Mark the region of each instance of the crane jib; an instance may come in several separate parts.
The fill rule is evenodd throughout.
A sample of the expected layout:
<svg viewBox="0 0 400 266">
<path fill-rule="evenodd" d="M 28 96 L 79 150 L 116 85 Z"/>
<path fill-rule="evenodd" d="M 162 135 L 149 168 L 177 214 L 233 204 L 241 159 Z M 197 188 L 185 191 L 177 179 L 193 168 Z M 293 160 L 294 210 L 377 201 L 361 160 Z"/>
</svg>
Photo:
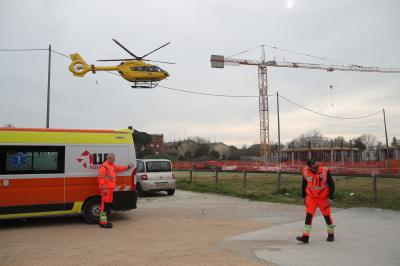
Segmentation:
<svg viewBox="0 0 400 266">
<path fill-rule="evenodd" d="M 263 61 L 242 59 L 226 58 L 221 55 L 211 55 L 211 64 L 213 68 L 224 68 L 224 64 L 231 65 L 254 65 L 259 66 L 266 65 L 264 66 L 285 67 L 292 68 L 315 69 L 326 70 L 329 72 L 336 71 L 350 71 L 367 72 L 390 73 L 400 73 L 400 68 L 389 68 L 371 67 L 367 67 L 355 65 L 331 65 L 319 64 L 307 63 L 289 62 L 269 61 L 261 62 Z"/>
</svg>

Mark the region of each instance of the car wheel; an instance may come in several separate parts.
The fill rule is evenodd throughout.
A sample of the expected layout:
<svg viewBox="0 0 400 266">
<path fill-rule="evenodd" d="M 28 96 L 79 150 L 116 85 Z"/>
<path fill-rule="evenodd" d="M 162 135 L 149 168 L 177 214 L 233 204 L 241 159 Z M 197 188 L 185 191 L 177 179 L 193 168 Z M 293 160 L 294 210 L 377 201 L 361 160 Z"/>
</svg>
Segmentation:
<svg viewBox="0 0 400 266">
<path fill-rule="evenodd" d="M 172 196 L 173 194 L 174 196 L 175 190 L 176 189 L 170 189 L 172 190 L 167 190 L 168 195 Z"/>
<path fill-rule="evenodd" d="M 90 224 L 94 224 L 99 222 L 100 211 L 100 207 L 101 201 L 100 197 L 90 198 L 84 205 L 83 210 L 83 217 L 85 221 L 86 222 Z M 110 215 L 110 213 L 108 213 L 107 216 L 108 218 Z"/>
</svg>

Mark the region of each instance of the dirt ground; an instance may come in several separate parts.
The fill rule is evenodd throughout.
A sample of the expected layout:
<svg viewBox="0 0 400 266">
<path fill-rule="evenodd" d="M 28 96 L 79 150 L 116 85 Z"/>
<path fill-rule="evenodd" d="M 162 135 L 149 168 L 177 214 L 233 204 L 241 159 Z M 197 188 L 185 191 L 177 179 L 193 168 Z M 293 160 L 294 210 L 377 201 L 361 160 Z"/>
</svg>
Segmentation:
<svg viewBox="0 0 400 266">
<path fill-rule="evenodd" d="M 85 224 L 80 217 L 66 217 L 5 221 L 0 221 L 0 265 L 189 265 L 269 265 L 265 261 L 257 259 L 253 254 L 251 246 L 239 246 L 231 247 L 229 243 L 223 240 L 235 235 L 303 219 L 303 207 L 299 206 L 250 201 L 229 197 L 180 191 L 173 196 L 168 196 L 162 192 L 138 199 L 138 209 L 127 212 L 113 213 L 111 220 L 115 227 L 110 230 L 102 229 L 95 225 Z"/>
</svg>

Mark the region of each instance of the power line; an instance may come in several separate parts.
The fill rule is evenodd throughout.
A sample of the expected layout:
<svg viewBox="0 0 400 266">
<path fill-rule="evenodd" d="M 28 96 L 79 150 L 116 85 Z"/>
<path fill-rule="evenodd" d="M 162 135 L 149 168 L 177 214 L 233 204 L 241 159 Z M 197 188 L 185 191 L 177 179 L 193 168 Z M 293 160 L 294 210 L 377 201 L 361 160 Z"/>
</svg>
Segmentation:
<svg viewBox="0 0 400 266">
<path fill-rule="evenodd" d="M 13 52 L 28 51 L 42 51 L 47 50 L 48 52 L 48 49 L 44 48 L 31 48 L 29 49 L 0 49 L 0 51 L 9 52 Z"/>
<path fill-rule="evenodd" d="M 0 49 L 1 52 L 19 52 L 36 51 L 47 51 L 50 49 L 46 48 L 29 48 L 25 49 Z M 69 56 L 62 53 L 54 50 L 52 48 L 51 52 L 52 52 L 65 57 L 68 58 L 69 58 Z"/>
<path fill-rule="evenodd" d="M 51 51 L 54 53 L 67 58 L 70 58 L 68 55 L 61 53 L 52 49 Z"/>
<path fill-rule="evenodd" d="M 279 97 L 296 106 L 300 108 L 318 115 L 336 119 L 348 120 L 357 119 L 361 119 L 373 116 L 381 113 L 382 111 L 375 112 L 364 116 L 350 117 L 344 117 L 329 115 L 319 112 L 313 110 L 309 108 L 303 106 L 287 98 L 280 94 Z M 199 92 L 180 89 L 159 85 L 157 86 L 163 88 L 170 90 L 186 93 L 198 95 L 218 97 L 233 98 L 257 98 L 260 96 L 248 95 L 238 95 L 216 94 Z M 31 48 L 27 49 L 0 49 L 0 51 L 10 52 L 31 51 L 48 51 L 48 49 L 42 48 Z M 350 64 L 336 60 L 332 60 L 325 58 L 319 57 L 306 54 L 272 46 L 266 45 L 267 46 L 276 49 L 288 51 L 292 52 L 325 60 L 331 61 L 342 62 L 340 63 Z M 60 52 L 54 50 L 50 50 L 54 53 L 69 59 L 69 56 Z M 248 51 L 253 50 L 259 47 L 259 46 L 252 48 L 230 56 L 230 57 L 247 52 Z M 106 71 L 107 73 L 119 76 L 121 76 L 110 71 Z M 268 94 L 268 96 L 274 96 L 277 94 Z"/>
<path fill-rule="evenodd" d="M 303 106 L 279 94 L 279 97 L 300 108 L 318 115 L 336 119 L 350 120 L 353 119 L 360 119 L 370 117 L 381 113 L 383 111 L 380 111 L 369 114 L 363 116 L 351 117 L 343 117 L 330 115 L 319 112 Z M 180 92 L 193 94 L 210 96 L 219 97 L 240 98 L 257 98 L 260 96 L 256 96 L 248 95 L 247 96 L 241 95 L 231 95 L 217 94 L 205 93 L 193 91 L 178 89 L 170 87 L 160 85 L 157 87 L 160 87 L 171 90 Z M 274 96 L 277 94 L 270 94 L 267 96 Z"/>
<path fill-rule="evenodd" d="M 30 48 L 26 49 L 0 49 L 1 52 L 19 52 L 36 51 L 47 51 L 50 49 L 46 48 Z M 69 56 L 59 52 L 52 49 L 51 52 L 55 53 L 62 56 L 69 58 Z"/>
<path fill-rule="evenodd" d="M 163 88 L 170 90 L 186 93 L 194 94 L 199 95 L 210 96 L 217 97 L 236 98 L 257 98 L 260 96 L 248 95 L 234 95 L 218 94 L 206 93 L 193 91 L 178 89 L 170 87 L 159 85 L 157 86 Z M 273 95 L 267 95 L 269 96 L 273 96 L 276 94 L 271 94 Z"/>
<path fill-rule="evenodd" d="M 360 119 L 369 117 L 382 113 L 382 111 L 375 112 L 364 116 L 352 117 L 344 117 L 328 115 L 320 112 L 315 111 L 309 108 L 308 108 L 296 103 L 293 101 L 285 97 L 280 94 L 279 97 L 296 106 L 300 108 L 319 115 L 331 118 L 347 120 L 356 119 Z"/>
</svg>

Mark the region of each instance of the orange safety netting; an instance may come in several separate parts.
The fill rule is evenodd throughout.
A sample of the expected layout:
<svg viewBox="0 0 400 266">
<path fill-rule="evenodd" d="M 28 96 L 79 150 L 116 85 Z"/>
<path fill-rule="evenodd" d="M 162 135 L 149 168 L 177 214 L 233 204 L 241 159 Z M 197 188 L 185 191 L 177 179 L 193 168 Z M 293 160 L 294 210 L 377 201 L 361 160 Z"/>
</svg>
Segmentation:
<svg viewBox="0 0 400 266">
<path fill-rule="evenodd" d="M 173 170 L 207 170 L 230 171 L 234 171 L 241 172 L 245 171 L 252 172 L 277 172 L 280 166 L 275 162 L 255 162 L 233 161 L 203 161 L 199 162 L 182 161 L 178 162 L 173 162 Z M 347 162 L 343 163 L 339 162 L 322 162 L 322 165 L 328 167 L 332 174 L 369 174 L 367 175 L 376 174 L 387 174 L 386 162 L 370 161 L 366 162 L 352 162 L 354 163 Z M 301 172 L 306 162 L 298 161 L 288 161 L 281 163 L 281 172 Z M 400 160 L 390 160 L 390 173 L 393 175 L 400 175 Z"/>
</svg>

